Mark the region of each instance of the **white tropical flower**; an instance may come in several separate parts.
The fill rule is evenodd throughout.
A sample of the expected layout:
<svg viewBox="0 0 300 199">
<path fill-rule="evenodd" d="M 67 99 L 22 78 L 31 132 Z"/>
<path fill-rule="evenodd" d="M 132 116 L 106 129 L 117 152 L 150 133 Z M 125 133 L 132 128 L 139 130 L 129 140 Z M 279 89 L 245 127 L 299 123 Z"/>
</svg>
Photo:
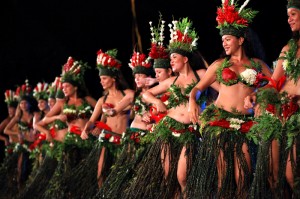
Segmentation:
<svg viewBox="0 0 300 199">
<path fill-rule="evenodd" d="M 175 137 L 180 137 L 181 134 L 176 132 L 172 132 L 172 135 Z"/>
<path fill-rule="evenodd" d="M 247 69 L 240 74 L 241 77 L 247 84 L 252 85 L 255 83 L 257 74 L 257 73 L 258 72 L 253 69 Z"/>
<path fill-rule="evenodd" d="M 241 124 L 245 122 L 246 121 L 241 120 L 237 118 L 228 118 L 230 119 L 226 119 L 230 122 L 230 126 L 229 124 L 230 128 L 232 128 L 238 130 L 241 128 Z"/>
<path fill-rule="evenodd" d="M 285 72 L 287 68 L 289 63 L 287 59 L 285 59 L 282 64 L 282 66 L 284 70 Z"/>
<path fill-rule="evenodd" d="M 114 136 L 112 136 L 109 138 L 109 142 L 114 142 Z"/>
</svg>

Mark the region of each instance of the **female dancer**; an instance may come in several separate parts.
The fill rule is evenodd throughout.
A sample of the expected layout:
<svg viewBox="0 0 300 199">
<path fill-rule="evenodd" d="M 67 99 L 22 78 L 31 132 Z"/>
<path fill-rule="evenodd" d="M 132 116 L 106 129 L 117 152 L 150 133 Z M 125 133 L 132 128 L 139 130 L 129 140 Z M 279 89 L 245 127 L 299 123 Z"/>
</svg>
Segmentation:
<svg viewBox="0 0 300 199">
<path fill-rule="evenodd" d="M 75 166 L 79 164 L 80 162 L 91 149 L 92 141 L 83 141 L 80 137 L 82 131 L 91 114 L 96 102 L 92 97 L 88 96 L 83 77 L 85 71 L 88 67 L 84 62 L 74 60 L 72 57 L 69 57 L 67 62 L 63 67 L 63 71 L 61 75 L 62 90 L 65 97 L 57 101 L 54 106 L 45 117 L 40 124 L 36 125 L 43 132 L 50 135 L 50 131 L 45 127 L 56 119 L 66 122 L 67 126 L 67 133 L 58 136 L 60 142 L 54 142 L 54 145 L 51 150 L 53 154 L 58 160 L 58 165 L 47 187 L 47 191 L 45 192 L 43 197 L 55 197 L 60 198 L 69 194 L 64 189 L 65 178 Z"/>
<path fill-rule="evenodd" d="M 203 137 L 198 156 L 188 179 L 187 193 L 188 197 L 204 197 L 231 198 L 235 197 L 242 198 L 246 198 L 248 194 L 251 183 L 252 176 L 250 142 L 246 137 L 247 133 L 252 125 L 251 110 L 244 108 L 244 98 L 255 90 L 261 83 L 260 78 L 263 74 L 271 76 L 268 66 L 262 61 L 254 57 L 253 51 L 249 51 L 249 36 L 247 30 L 248 25 L 257 12 L 250 9 L 243 10 L 248 1 L 238 9 L 233 1 L 225 0 L 217 12 L 217 20 L 222 38 L 222 42 L 225 53 L 225 58 L 218 59 L 209 67 L 204 77 L 191 91 L 189 102 L 189 115 L 192 122 L 195 123 L 199 122 L 199 109 L 195 101 L 196 93 L 202 91 L 217 80 L 220 84 L 219 94 L 215 102 L 205 109 L 200 117 L 201 127 L 201 133 Z M 229 22 L 232 18 L 234 21 Z"/>
<path fill-rule="evenodd" d="M 260 114 L 258 118 L 258 122 L 254 129 L 261 139 L 260 144 L 260 150 L 258 154 L 257 172 L 252 187 L 251 197 L 273 197 L 280 198 L 287 197 L 288 192 L 285 185 L 286 180 L 292 192 L 292 197 L 296 198 L 300 197 L 299 184 L 295 180 L 300 177 L 299 170 L 300 172 L 299 143 L 299 94 L 299 52 L 299 46 L 300 42 L 299 38 L 300 24 L 300 0 L 289 0 L 287 6 L 288 21 L 293 35 L 287 44 L 282 49 L 269 85 L 263 88 L 255 95 L 248 96 L 245 100 L 245 107 L 252 108 L 254 103 L 258 105 Z"/>
<path fill-rule="evenodd" d="M 134 94 L 133 90 L 127 88 L 127 85 L 121 77 L 120 69 L 121 65 L 120 61 L 116 59 L 117 51 L 115 48 L 106 52 L 99 50 L 97 54 L 97 67 L 99 70 L 100 81 L 105 93 L 97 102 L 94 112 L 85 126 L 81 136 L 83 139 L 87 139 L 90 131 L 96 126 L 95 130 L 92 132 L 95 136 L 99 136 L 99 143 L 97 149 L 100 152 L 98 162 L 97 175 L 93 174 L 93 175 L 97 176 L 98 186 L 100 188 L 108 175 L 109 175 L 110 169 L 117 155 L 120 148 L 120 141 L 122 134 L 128 126 L 129 118 L 128 110 L 131 108 L 131 104 L 133 100 Z M 96 122 L 101 117 L 100 122 Z M 97 134 L 93 133 L 97 132 Z"/>
<path fill-rule="evenodd" d="M 31 163 L 29 159 L 29 153 L 30 151 L 29 146 L 34 142 L 35 138 L 35 132 L 33 128 L 33 123 L 38 120 L 38 116 L 37 105 L 36 101 L 31 95 L 31 90 L 27 79 L 25 84 L 17 88 L 16 94 L 19 98 L 19 104 L 16 113 L 14 117 L 6 127 L 4 132 L 9 135 L 14 135 L 18 134 L 19 141 L 19 145 L 14 148 L 19 152 L 18 163 L 18 169 L 17 180 L 19 191 L 21 191 L 31 171 Z M 14 128 L 15 124 L 18 124 L 19 130 L 15 132 Z"/>
</svg>

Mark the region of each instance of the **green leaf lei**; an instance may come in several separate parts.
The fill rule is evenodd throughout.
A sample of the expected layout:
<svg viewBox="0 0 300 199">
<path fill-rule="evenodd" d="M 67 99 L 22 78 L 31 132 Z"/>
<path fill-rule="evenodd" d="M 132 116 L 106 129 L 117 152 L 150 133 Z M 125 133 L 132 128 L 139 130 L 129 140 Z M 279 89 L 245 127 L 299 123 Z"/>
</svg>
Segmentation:
<svg viewBox="0 0 300 199">
<path fill-rule="evenodd" d="M 230 86 L 238 83 L 239 81 L 246 85 L 250 87 L 251 87 L 255 86 L 248 83 L 239 75 L 238 75 L 236 79 L 234 79 L 227 81 L 227 82 L 223 80 L 222 75 L 222 73 L 225 68 L 228 68 L 233 65 L 232 64 L 229 60 L 228 56 L 227 58 L 225 58 L 221 66 L 217 69 L 216 74 L 217 81 L 227 86 Z M 253 69 L 258 72 L 260 72 L 262 71 L 262 67 L 260 63 L 258 62 L 256 62 L 252 59 L 250 59 L 251 64 L 250 66 L 246 65 L 242 65 L 245 67 L 249 69 Z"/>
<path fill-rule="evenodd" d="M 284 60 L 282 64 L 283 70 L 284 68 L 285 73 L 290 79 L 294 80 L 294 84 L 295 83 L 298 81 L 300 74 L 300 63 L 299 58 L 296 58 L 296 55 L 298 50 L 298 46 L 297 42 L 293 39 L 292 39 L 288 41 L 289 50 L 285 52 L 283 57 L 279 57 L 279 59 L 283 59 Z"/>
<path fill-rule="evenodd" d="M 142 101 L 142 97 L 140 94 L 137 98 L 136 96 L 135 102 L 134 100 L 133 110 L 135 113 L 136 114 L 137 114 L 142 116 L 145 112 L 149 111 L 149 107 L 146 103 Z"/>
<path fill-rule="evenodd" d="M 76 107 L 74 104 L 70 105 L 66 104 L 64 106 L 63 112 L 64 114 L 72 116 L 72 118 L 77 119 L 79 118 L 84 119 L 89 118 L 92 114 L 92 108 L 87 102 L 83 102 L 80 106 Z"/>
<path fill-rule="evenodd" d="M 31 125 L 26 122 L 20 121 L 18 123 L 19 130 L 22 132 L 26 132 L 29 131 L 31 127 L 29 126 Z"/>
<path fill-rule="evenodd" d="M 168 100 L 167 110 L 168 109 L 173 108 L 182 104 L 187 104 L 187 103 L 189 99 L 189 94 L 194 87 L 195 87 L 196 83 L 197 82 L 193 82 L 184 89 L 183 94 L 181 87 L 178 86 L 174 84 L 173 83 L 167 91 L 168 92 L 172 93 L 171 94 Z"/>
</svg>

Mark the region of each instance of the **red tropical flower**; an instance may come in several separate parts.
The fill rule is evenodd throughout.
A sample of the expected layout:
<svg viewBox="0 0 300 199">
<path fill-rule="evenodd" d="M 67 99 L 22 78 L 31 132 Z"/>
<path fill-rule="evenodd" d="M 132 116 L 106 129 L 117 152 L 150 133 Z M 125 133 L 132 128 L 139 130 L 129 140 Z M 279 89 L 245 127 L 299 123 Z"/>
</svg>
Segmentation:
<svg viewBox="0 0 300 199">
<path fill-rule="evenodd" d="M 273 114 L 275 114 L 275 112 L 276 110 L 274 105 L 272 104 L 268 104 L 266 110 L 267 111 Z"/>
<path fill-rule="evenodd" d="M 151 43 L 151 48 L 149 54 L 149 55 L 152 59 L 156 59 L 160 58 L 165 59 L 169 57 L 168 53 L 166 52 L 166 48 L 164 46 L 158 45 L 155 43 Z"/>
<path fill-rule="evenodd" d="M 72 133 L 76 134 L 80 136 L 81 135 L 81 131 L 79 127 L 74 125 L 73 125 L 70 130 L 70 133 Z"/>
<path fill-rule="evenodd" d="M 105 139 L 107 139 L 107 140 L 111 138 L 113 136 L 111 134 L 107 133 L 105 133 Z"/>
<path fill-rule="evenodd" d="M 230 128 L 230 122 L 224 119 L 220 119 L 222 120 L 213 121 L 209 122 L 209 125 L 212 126 L 217 126 L 225 128 Z"/>
<path fill-rule="evenodd" d="M 162 98 L 160 98 L 162 102 L 164 102 L 168 100 L 170 96 L 170 95 L 169 91 L 168 93 L 164 93 L 161 97 Z"/>
<path fill-rule="evenodd" d="M 233 24 L 235 23 L 239 25 L 248 26 L 248 21 L 240 16 L 238 11 L 236 10 L 234 5 L 229 5 L 229 1 L 227 0 L 225 0 L 225 1 L 222 8 L 218 8 L 217 11 L 217 17 L 216 19 L 218 23 L 218 25 L 221 25 L 225 23 L 225 22 L 229 24 Z"/>
<path fill-rule="evenodd" d="M 222 79 L 226 82 L 237 80 L 238 78 L 235 72 L 231 70 L 228 68 L 224 68 L 222 72 Z"/>
<path fill-rule="evenodd" d="M 246 122 L 242 124 L 241 123 L 241 128 L 238 130 L 243 133 L 248 133 L 252 126 L 253 126 L 254 122 L 251 120 Z"/>
<path fill-rule="evenodd" d="M 290 117 L 292 115 L 298 110 L 299 106 L 295 103 L 293 101 L 289 101 L 291 102 L 282 105 L 282 113 L 284 118 L 286 119 Z"/>
</svg>

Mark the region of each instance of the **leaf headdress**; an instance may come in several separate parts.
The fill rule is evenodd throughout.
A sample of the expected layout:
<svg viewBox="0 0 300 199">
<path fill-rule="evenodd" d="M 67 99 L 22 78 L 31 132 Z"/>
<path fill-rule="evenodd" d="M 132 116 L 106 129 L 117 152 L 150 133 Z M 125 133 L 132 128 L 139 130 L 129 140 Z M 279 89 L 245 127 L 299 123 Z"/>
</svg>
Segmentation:
<svg viewBox="0 0 300 199">
<path fill-rule="evenodd" d="M 220 34 L 221 36 L 226 35 L 233 35 L 239 37 L 244 36 L 246 30 L 249 25 L 252 21 L 255 16 L 257 15 L 258 11 L 253 10 L 250 8 L 245 8 L 249 2 L 251 0 L 246 0 L 243 5 L 238 8 L 238 7 L 237 3 L 232 0 L 231 1 L 227 0 L 222 0 L 222 7 L 217 8 L 217 15 L 216 19 L 218 23 L 218 24 L 217 28 L 220 29 Z"/>
</svg>

